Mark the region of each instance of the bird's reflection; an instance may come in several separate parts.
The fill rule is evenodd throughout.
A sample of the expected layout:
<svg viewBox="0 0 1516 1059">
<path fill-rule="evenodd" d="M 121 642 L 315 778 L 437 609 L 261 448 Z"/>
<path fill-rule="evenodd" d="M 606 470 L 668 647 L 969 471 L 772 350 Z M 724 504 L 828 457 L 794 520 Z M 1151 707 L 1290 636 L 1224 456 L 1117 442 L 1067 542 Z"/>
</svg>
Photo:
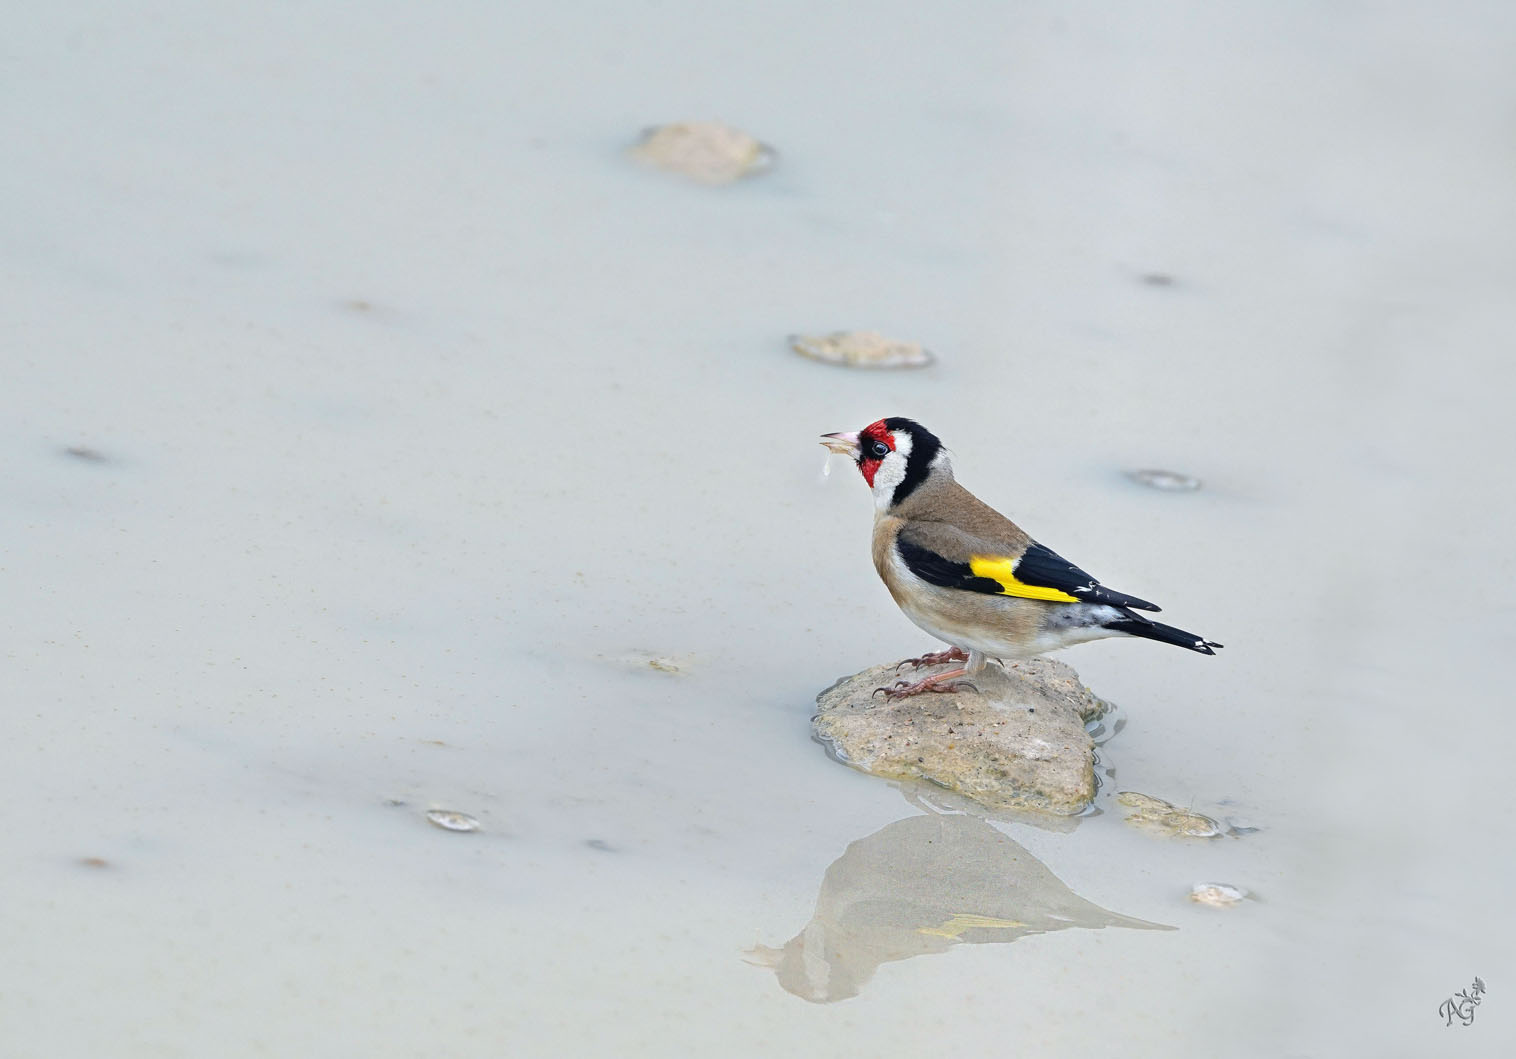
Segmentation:
<svg viewBox="0 0 1516 1059">
<path fill-rule="evenodd" d="M 968 815 L 924 815 L 900 820 L 854 843 L 826 870 L 811 923 L 780 949 L 761 946 L 749 953 L 750 961 L 774 969 L 782 988 L 811 1002 L 832 1002 L 855 996 L 881 963 L 944 951 L 956 943 L 1009 943 L 1027 935 L 1078 927 L 1097 929 L 1110 926 L 1165 930 L 1173 928 L 1109 912 L 1077 896 L 1027 850 L 983 820 Z"/>
</svg>

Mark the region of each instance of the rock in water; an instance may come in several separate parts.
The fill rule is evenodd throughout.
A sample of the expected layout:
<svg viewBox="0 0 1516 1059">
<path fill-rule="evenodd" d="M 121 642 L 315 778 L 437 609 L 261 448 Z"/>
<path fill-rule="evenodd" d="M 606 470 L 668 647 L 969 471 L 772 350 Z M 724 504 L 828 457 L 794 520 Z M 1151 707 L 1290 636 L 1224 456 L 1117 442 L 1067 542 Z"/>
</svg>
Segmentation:
<svg viewBox="0 0 1516 1059">
<path fill-rule="evenodd" d="M 1221 826 L 1213 818 L 1179 807 L 1160 798 L 1132 791 L 1118 792 L 1117 802 L 1133 810 L 1126 818 L 1128 824 L 1148 833 L 1172 837 L 1216 838 L 1223 833 Z"/>
<path fill-rule="evenodd" d="M 842 680 L 821 693 L 812 726 L 815 736 L 838 760 L 867 773 L 891 779 L 924 780 L 959 793 L 992 810 L 1037 810 L 1064 815 L 1080 813 L 1095 795 L 1094 744 L 1084 725 L 1104 713 L 1105 704 L 1082 685 L 1071 666 L 1036 658 L 1005 669 L 993 663 L 972 680 L 979 690 L 923 694 L 892 702 L 873 692 L 899 679 L 894 665 L 880 665 Z"/>
</svg>

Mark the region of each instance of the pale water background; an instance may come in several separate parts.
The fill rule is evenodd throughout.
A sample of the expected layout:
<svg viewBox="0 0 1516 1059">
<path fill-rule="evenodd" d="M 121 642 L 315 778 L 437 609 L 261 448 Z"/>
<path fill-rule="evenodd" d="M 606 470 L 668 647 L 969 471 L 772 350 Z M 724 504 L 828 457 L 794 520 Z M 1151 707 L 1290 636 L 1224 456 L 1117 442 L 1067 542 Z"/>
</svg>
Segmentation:
<svg viewBox="0 0 1516 1059">
<path fill-rule="evenodd" d="M 996 1055 L 1501 1056 L 1516 1039 L 1509 784 L 1513 639 L 1511 353 L 1516 321 L 1516 10 L 1510 4 L 479 4 L 58 4 L 15 12 L 0 50 L 4 347 L 0 354 L 5 854 L 0 863 L 0 1052 L 7 1056 Z M 1176 930 L 1072 929 L 882 963 L 847 1001 L 813 1004 L 743 954 L 803 935 L 832 862 L 866 839 L 832 876 L 880 931 L 904 865 L 930 859 L 903 793 L 827 760 L 807 732 L 814 694 L 840 675 L 932 646 L 892 606 L 868 563 L 869 497 L 845 467 L 820 486 L 818 433 L 911 414 L 942 434 L 967 485 L 1116 588 L 1159 600 L 1172 621 L 1229 645 L 1218 659 L 1126 641 L 1063 654 L 1127 722 L 1101 755 L 1116 777 L 1072 832 L 997 824 L 1079 899 Z M 620 152 L 645 125 L 709 116 L 739 124 L 780 151 L 772 174 L 716 191 L 631 165 Z M 938 367 L 910 374 L 855 374 L 795 358 L 784 334 L 870 326 L 935 349 Z M 1131 788 L 1262 828 L 1243 837 L 1173 844 L 1130 830 L 1111 800 Z M 1437 1005 L 1480 975 L 1490 989 L 1472 1025 L 1445 1027 Z M 1202 477 L 1199 494 L 1145 491 L 1119 472 L 1146 465 Z M 1218 911 L 1185 899 L 1199 880 L 1244 885 L 1261 899 Z M 422 817 L 433 806 L 474 813 L 479 834 L 444 833 Z M 838 973 L 812 951 L 794 990 L 815 992 Z M 898 945 L 941 938 L 906 917 Z"/>
</svg>

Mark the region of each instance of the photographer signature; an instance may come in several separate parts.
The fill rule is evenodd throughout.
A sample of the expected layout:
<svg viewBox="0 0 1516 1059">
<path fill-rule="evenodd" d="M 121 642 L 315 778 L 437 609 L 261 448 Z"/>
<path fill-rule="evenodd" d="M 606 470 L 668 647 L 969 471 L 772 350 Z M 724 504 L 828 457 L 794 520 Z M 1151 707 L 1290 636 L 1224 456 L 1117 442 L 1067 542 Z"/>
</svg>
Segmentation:
<svg viewBox="0 0 1516 1059">
<path fill-rule="evenodd" d="M 1445 1017 L 1447 1026 L 1451 1026 L 1455 1018 L 1459 1019 L 1465 1027 L 1472 1023 L 1475 1009 L 1479 1004 L 1485 991 L 1484 983 L 1476 975 L 1470 988 L 1459 992 L 1442 1003 L 1439 1008 L 1439 1015 Z"/>
</svg>

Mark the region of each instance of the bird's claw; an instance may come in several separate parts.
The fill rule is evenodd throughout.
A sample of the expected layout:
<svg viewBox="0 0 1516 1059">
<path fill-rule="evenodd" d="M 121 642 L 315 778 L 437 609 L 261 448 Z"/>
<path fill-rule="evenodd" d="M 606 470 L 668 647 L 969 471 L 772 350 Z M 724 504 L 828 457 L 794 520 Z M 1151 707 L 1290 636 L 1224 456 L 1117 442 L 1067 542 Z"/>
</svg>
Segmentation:
<svg viewBox="0 0 1516 1059">
<path fill-rule="evenodd" d="M 979 693 L 977 686 L 966 680 L 952 680 L 943 682 L 938 678 L 930 678 L 914 683 L 904 680 L 897 681 L 891 686 L 876 688 L 871 696 L 883 693 L 888 701 L 894 701 L 922 693 L 950 693 L 965 689 Z"/>
<path fill-rule="evenodd" d="M 968 661 L 968 655 L 956 646 L 943 651 L 927 653 L 922 656 L 903 660 L 896 665 L 897 672 L 907 665 L 916 668 L 941 664 L 954 661 Z"/>
</svg>

